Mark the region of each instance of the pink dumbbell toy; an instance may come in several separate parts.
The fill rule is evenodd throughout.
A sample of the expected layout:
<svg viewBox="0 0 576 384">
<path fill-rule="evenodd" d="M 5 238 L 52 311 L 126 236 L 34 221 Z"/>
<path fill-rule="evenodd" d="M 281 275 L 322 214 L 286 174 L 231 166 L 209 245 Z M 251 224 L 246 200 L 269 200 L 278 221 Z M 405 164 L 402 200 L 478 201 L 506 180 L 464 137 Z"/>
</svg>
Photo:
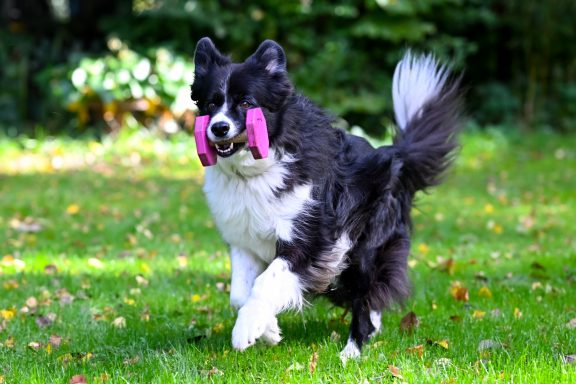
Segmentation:
<svg viewBox="0 0 576 384">
<path fill-rule="evenodd" d="M 254 158 L 259 159 L 268 157 L 269 143 L 266 121 L 260 108 L 254 108 L 247 111 L 246 124 L 246 132 L 232 139 L 231 142 L 248 142 L 248 146 Z M 210 119 L 208 115 L 196 116 L 194 133 L 198 155 L 204 167 L 216 164 L 217 160 L 217 155 L 216 150 L 207 137 L 207 129 Z"/>
</svg>

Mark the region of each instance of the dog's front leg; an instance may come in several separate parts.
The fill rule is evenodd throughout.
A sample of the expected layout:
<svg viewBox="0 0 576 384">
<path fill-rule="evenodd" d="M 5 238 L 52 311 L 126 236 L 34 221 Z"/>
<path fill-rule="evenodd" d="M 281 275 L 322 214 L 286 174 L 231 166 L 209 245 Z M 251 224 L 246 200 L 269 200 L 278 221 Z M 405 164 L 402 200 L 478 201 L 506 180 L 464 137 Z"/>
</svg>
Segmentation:
<svg viewBox="0 0 576 384">
<path fill-rule="evenodd" d="M 245 304 L 240 308 L 237 320 L 232 333 L 232 343 L 234 348 L 238 350 L 244 350 L 252 345 L 261 337 L 272 343 L 280 341 L 280 331 L 277 325 L 276 315 L 283 310 L 290 308 L 301 308 L 303 301 L 303 289 L 298 275 L 292 272 L 288 261 L 278 256 L 256 280 L 249 297 Z"/>
<path fill-rule="evenodd" d="M 256 278 L 264 271 L 265 267 L 263 263 L 252 254 L 237 247 L 231 247 L 231 278 L 230 303 L 233 308 L 238 309 L 244 305 L 250 294 Z"/>
</svg>

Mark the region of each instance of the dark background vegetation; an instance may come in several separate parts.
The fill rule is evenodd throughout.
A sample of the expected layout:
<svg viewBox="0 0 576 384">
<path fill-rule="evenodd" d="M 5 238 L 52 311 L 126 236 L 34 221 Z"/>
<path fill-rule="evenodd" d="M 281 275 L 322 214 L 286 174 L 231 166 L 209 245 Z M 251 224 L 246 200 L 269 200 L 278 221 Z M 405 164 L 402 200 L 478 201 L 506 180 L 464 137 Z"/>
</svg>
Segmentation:
<svg viewBox="0 0 576 384">
<path fill-rule="evenodd" d="M 19 134 L 58 133 L 77 135 L 87 131 L 99 134 L 120 129 L 128 118 L 168 133 L 181 126 L 190 127 L 194 113 L 182 107 L 182 89 L 187 94 L 195 43 L 201 36 L 211 36 L 223 52 L 232 53 L 235 60 L 243 60 L 265 38 L 275 39 L 286 48 L 291 75 L 298 88 L 317 102 L 370 133 L 378 135 L 391 120 L 390 82 L 395 63 L 407 47 L 420 51 L 431 51 L 444 60 L 452 60 L 456 69 L 465 71 L 469 115 L 477 125 L 519 126 L 526 131 L 542 128 L 562 132 L 576 132 L 576 0 L 291 0 L 267 0 L 256 2 L 236 0 L 0 0 L 0 129 L 10 136 Z"/>
</svg>

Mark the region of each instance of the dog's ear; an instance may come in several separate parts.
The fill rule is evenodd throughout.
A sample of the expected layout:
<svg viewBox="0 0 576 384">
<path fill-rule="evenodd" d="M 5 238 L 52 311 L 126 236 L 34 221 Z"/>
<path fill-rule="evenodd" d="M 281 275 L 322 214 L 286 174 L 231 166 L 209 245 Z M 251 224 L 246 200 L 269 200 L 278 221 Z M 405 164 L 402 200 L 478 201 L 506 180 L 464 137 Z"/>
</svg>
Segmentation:
<svg viewBox="0 0 576 384">
<path fill-rule="evenodd" d="M 229 63 L 229 59 L 221 54 L 216 47 L 210 38 L 204 37 L 198 41 L 195 52 L 194 56 L 195 70 L 195 76 L 200 77 L 208 72 L 209 67 L 212 65 L 225 65 Z"/>
<path fill-rule="evenodd" d="M 283 49 L 279 44 L 271 40 L 264 40 L 258 48 L 255 53 L 248 58 L 245 62 L 257 65 L 269 72 L 272 73 L 286 72 L 286 57 Z"/>
</svg>

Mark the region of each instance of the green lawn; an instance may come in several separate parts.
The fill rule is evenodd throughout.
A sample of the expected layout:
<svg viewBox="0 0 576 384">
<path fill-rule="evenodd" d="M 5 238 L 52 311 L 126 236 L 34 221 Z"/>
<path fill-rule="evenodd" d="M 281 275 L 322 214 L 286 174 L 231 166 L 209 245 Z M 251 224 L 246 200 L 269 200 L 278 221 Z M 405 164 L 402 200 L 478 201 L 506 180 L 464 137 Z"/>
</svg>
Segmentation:
<svg viewBox="0 0 576 384">
<path fill-rule="evenodd" d="M 229 264 L 226 247 L 219 239 L 201 193 L 202 175 L 190 139 L 179 137 L 162 143 L 142 133 L 120 138 L 116 143 L 60 140 L 0 140 L 0 383 L 88 382 L 93 383 L 180 383 L 196 381 L 237 382 L 387 382 L 434 383 L 499 382 L 530 383 L 576 383 L 576 326 L 567 325 L 576 315 L 576 138 L 542 134 L 527 137 L 490 132 L 464 134 L 462 154 L 445 184 L 418 199 L 411 266 L 414 293 L 404 308 L 396 308 L 383 316 L 383 331 L 365 349 L 361 359 L 342 365 L 338 355 L 347 338 L 348 315 L 320 298 L 301 313 L 286 313 L 279 317 L 285 339 L 276 347 L 258 345 L 241 354 L 231 349 L 230 336 L 235 314 L 228 306 Z M 419 326 L 402 332 L 400 321 L 411 310 L 417 315 Z"/>
</svg>

